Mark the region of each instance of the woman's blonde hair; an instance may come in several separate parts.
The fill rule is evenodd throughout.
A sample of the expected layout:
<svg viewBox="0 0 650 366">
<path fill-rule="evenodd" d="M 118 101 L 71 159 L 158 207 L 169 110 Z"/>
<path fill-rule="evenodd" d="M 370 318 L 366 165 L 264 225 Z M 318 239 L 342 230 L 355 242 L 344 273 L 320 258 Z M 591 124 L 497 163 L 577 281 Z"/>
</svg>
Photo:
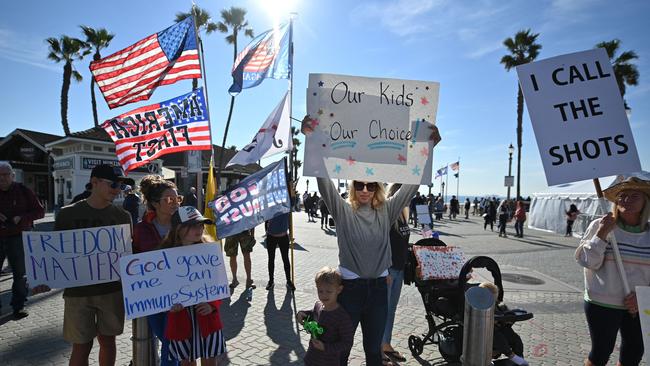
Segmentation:
<svg viewBox="0 0 650 366">
<path fill-rule="evenodd" d="M 640 225 L 642 225 L 642 229 L 645 230 L 647 229 L 648 221 L 650 221 L 650 197 L 642 192 L 640 192 L 645 201 L 644 206 L 640 214 Z M 614 217 L 618 222 L 620 216 L 619 215 L 619 204 L 615 202 L 613 211 Z"/>
<path fill-rule="evenodd" d="M 163 239 L 159 246 L 159 249 L 164 249 L 182 246 L 181 228 L 188 229 L 190 225 L 178 224 L 180 225 L 173 226 L 168 233 Z M 200 243 L 209 243 L 215 241 L 211 236 L 204 231 Z"/>
<path fill-rule="evenodd" d="M 377 183 L 377 188 L 374 193 L 371 203 L 371 207 L 376 210 L 382 206 L 386 199 L 385 192 L 384 184 L 379 182 L 374 182 Z M 354 211 L 359 208 L 360 204 L 358 200 L 356 195 L 357 191 L 354 186 L 354 179 L 350 186 L 350 190 L 348 200 Z"/>
</svg>

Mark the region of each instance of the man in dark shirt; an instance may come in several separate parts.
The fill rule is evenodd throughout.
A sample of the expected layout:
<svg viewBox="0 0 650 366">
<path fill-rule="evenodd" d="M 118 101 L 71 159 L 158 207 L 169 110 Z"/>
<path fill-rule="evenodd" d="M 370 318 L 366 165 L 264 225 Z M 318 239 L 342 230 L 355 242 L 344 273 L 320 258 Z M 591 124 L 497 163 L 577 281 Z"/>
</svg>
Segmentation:
<svg viewBox="0 0 650 366">
<path fill-rule="evenodd" d="M 124 313 L 122 287 L 119 281 L 68 288 L 64 289 L 64 316 L 63 335 L 65 340 L 73 344 L 69 365 L 88 365 L 88 358 L 93 346 L 93 341 L 96 336 L 100 345 L 99 356 L 101 365 L 115 365 L 116 347 L 115 337 L 123 332 L 124 322 Z M 113 201 L 124 187 L 121 168 L 107 165 L 97 165 L 91 172 L 92 193 L 87 199 L 62 208 L 55 220 L 55 230 L 67 230 L 127 224 L 131 224 L 131 215 L 119 207 L 113 205 Z M 50 290 L 47 286 L 40 285 L 33 289 L 34 294 Z"/>
<path fill-rule="evenodd" d="M 90 196 L 92 188 L 92 184 L 90 182 L 85 185 L 85 191 L 77 195 L 72 199 L 71 204 L 75 203 L 81 200 L 86 199 Z"/>
<path fill-rule="evenodd" d="M 33 221 L 44 217 L 44 209 L 33 192 L 21 183 L 14 182 L 15 174 L 11 165 L 6 162 L 0 162 L 0 258 L 7 258 L 13 273 L 12 296 L 11 304 L 14 318 L 18 320 L 29 315 L 24 309 L 24 305 L 27 294 L 27 285 L 25 275 L 25 269 L 24 252 L 22 240 L 22 232 L 32 229 Z"/>
</svg>

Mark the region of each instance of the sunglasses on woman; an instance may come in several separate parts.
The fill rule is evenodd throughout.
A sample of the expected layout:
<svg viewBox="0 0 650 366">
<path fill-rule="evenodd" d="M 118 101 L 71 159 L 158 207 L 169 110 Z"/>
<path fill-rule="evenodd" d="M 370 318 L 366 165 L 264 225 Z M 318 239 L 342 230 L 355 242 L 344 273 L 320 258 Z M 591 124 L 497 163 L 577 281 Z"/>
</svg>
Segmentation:
<svg viewBox="0 0 650 366">
<path fill-rule="evenodd" d="M 377 189 L 377 183 L 375 182 L 364 183 L 362 182 L 354 181 L 353 184 L 355 190 L 359 191 L 363 191 L 364 187 L 366 188 L 368 192 L 375 192 Z"/>
<path fill-rule="evenodd" d="M 184 197 L 182 195 L 178 195 L 176 196 L 166 196 L 161 198 L 159 202 L 165 202 L 169 204 L 176 202 L 180 205 L 183 201 Z"/>
</svg>

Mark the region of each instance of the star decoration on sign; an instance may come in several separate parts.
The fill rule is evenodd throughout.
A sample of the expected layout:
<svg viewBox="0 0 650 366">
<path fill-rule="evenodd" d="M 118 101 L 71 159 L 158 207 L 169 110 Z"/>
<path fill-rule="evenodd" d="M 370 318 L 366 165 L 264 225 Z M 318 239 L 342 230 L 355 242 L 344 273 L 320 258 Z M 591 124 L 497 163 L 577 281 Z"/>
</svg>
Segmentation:
<svg viewBox="0 0 650 366">
<path fill-rule="evenodd" d="M 415 168 L 412 169 L 412 174 L 415 175 L 419 176 L 420 174 L 420 170 L 419 166 L 416 165 Z"/>
<path fill-rule="evenodd" d="M 338 174 L 339 173 L 341 172 L 341 166 L 338 164 L 336 164 L 334 169 L 333 171 Z"/>
<path fill-rule="evenodd" d="M 424 147 L 420 150 L 420 154 L 425 157 L 427 157 L 429 155 L 429 151 L 428 147 L 424 146 L 426 147 Z"/>
<path fill-rule="evenodd" d="M 312 128 L 314 128 L 318 126 L 319 124 L 319 120 L 317 119 L 312 119 L 310 120 Z"/>
<path fill-rule="evenodd" d="M 372 168 L 366 168 L 366 175 L 370 176 L 374 175 L 374 169 Z"/>
<path fill-rule="evenodd" d="M 315 92 L 314 91 L 313 96 L 317 96 L 317 93 Z"/>
<path fill-rule="evenodd" d="M 319 87 L 323 87 L 324 86 L 324 82 L 323 81 L 319 81 L 318 84 Z"/>
<path fill-rule="evenodd" d="M 429 102 L 427 98 L 425 97 L 421 97 L 421 104 L 423 105 L 427 105 Z"/>
<path fill-rule="evenodd" d="M 425 89 L 428 90 L 429 90 L 429 86 L 426 86 Z"/>
<path fill-rule="evenodd" d="M 350 155 L 347 160 L 346 158 L 346 160 L 350 166 L 355 165 L 353 164 L 357 161 L 354 159 L 353 159 Z"/>
<path fill-rule="evenodd" d="M 317 113 L 320 115 L 322 115 L 324 113 L 322 109 L 319 109 Z"/>
<path fill-rule="evenodd" d="M 400 154 L 399 153 L 397 158 L 399 162 L 406 162 L 407 158 Z"/>
</svg>

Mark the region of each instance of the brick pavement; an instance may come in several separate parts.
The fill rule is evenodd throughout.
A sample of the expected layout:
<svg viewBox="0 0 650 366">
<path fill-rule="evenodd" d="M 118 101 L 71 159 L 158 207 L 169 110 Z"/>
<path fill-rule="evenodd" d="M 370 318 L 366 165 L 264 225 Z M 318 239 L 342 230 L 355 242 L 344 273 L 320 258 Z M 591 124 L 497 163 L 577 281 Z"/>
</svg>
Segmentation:
<svg viewBox="0 0 650 366">
<path fill-rule="evenodd" d="M 557 235 L 528 230 L 525 239 L 499 239 L 495 233 L 483 231 L 478 217 L 444 223 L 435 227 L 443 233 L 442 239 L 448 243 L 461 246 L 469 255 L 484 254 L 492 256 L 500 265 L 503 271 L 523 273 L 545 279 L 546 285 L 538 287 L 504 283 L 506 290 L 505 301 L 512 307 L 521 307 L 533 312 L 535 319 L 517 324 L 515 328 L 524 340 L 526 355 L 533 365 L 579 365 L 589 347 L 589 340 L 582 310 L 582 295 L 578 289 L 581 279 L 580 270 L 573 263 L 572 254 L 578 240 L 564 238 Z M 296 309 L 312 308 L 316 296 L 313 274 L 324 265 L 336 266 L 338 262 L 334 233 L 322 231 L 318 224 L 308 223 L 305 213 L 297 213 L 295 219 L 297 249 L 295 253 L 297 291 L 292 297 L 279 279 L 283 278 L 279 254 L 276 258 L 276 287 L 271 293 L 264 290 L 267 278 L 267 255 L 264 246 L 257 244 L 253 253 L 253 276 L 258 286 L 250 303 L 246 301 L 241 284 L 222 306 L 228 354 L 220 361 L 219 365 L 302 365 L 302 358 L 308 345 L 308 334 L 298 331 L 293 315 Z M 62 365 L 68 362 L 70 346 L 61 339 L 63 305 L 60 290 L 30 298 L 28 305 L 30 316 L 19 321 L 10 320 L 6 310 L 10 294 L 10 276 L 2 276 L 0 280 L 1 299 L 5 307 L 0 319 L 0 365 Z M 417 358 L 411 356 L 407 346 L 408 336 L 426 332 L 427 327 L 420 295 L 414 286 L 405 286 L 398 308 L 393 339 L 394 346 L 408 358 L 404 365 L 445 365 L 435 346 L 426 346 L 422 355 Z M 118 337 L 118 365 L 128 365 L 131 357 L 131 325 L 127 322 L 125 333 Z M 363 365 L 363 354 L 360 331 L 356 334 L 350 365 Z M 97 345 L 91 355 L 91 364 L 97 364 Z M 240 282 L 243 275 L 243 264 L 239 258 Z M 258 244 L 262 239 L 262 230 L 257 230 Z"/>
</svg>

